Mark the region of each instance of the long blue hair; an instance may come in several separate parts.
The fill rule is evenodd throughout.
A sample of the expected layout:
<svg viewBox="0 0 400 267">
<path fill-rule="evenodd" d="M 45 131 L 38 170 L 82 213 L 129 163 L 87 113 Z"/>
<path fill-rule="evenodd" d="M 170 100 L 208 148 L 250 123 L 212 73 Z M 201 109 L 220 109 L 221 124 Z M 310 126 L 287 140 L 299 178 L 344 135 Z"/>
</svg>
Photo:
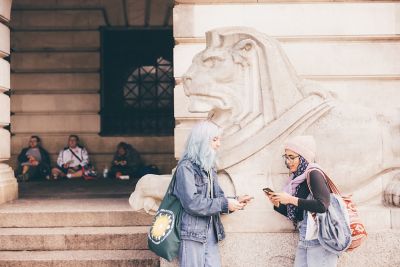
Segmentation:
<svg viewBox="0 0 400 267">
<path fill-rule="evenodd" d="M 197 123 L 193 128 L 190 133 L 186 142 L 185 149 L 182 156 L 181 160 L 188 159 L 203 168 L 204 170 L 209 171 L 215 166 L 217 158 L 216 152 L 211 146 L 211 141 L 222 134 L 222 129 L 212 122 L 208 120 Z"/>
</svg>

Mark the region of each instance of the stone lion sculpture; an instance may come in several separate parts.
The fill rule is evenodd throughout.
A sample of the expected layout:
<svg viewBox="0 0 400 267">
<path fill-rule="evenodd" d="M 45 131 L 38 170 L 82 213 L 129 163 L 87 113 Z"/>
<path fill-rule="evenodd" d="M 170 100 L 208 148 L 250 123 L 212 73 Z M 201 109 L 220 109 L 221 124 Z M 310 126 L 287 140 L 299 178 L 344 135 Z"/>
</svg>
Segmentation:
<svg viewBox="0 0 400 267">
<path fill-rule="evenodd" d="M 285 169 L 280 157 L 284 140 L 293 135 L 310 134 L 315 137 L 317 144 L 317 162 L 322 165 L 345 193 L 352 193 L 354 199 L 360 203 L 381 202 L 384 187 L 400 169 L 400 146 L 398 138 L 393 137 L 399 134 L 399 116 L 379 114 L 375 111 L 363 106 L 345 104 L 337 100 L 331 92 L 314 83 L 310 83 L 299 77 L 286 56 L 278 41 L 250 28 L 234 27 L 216 29 L 206 33 L 206 48 L 195 56 L 189 69 L 183 76 L 184 90 L 190 101 L 189 112 L 208 112 L 210 118 L 224 129 L 223 142 L 219 156 L 219 168 L 223 179 L 228 186 L 231 193 L 250 193 L 262 197 L 261 188 L 266 185 L 280 189 L 285 179 Z"/>
</svg>

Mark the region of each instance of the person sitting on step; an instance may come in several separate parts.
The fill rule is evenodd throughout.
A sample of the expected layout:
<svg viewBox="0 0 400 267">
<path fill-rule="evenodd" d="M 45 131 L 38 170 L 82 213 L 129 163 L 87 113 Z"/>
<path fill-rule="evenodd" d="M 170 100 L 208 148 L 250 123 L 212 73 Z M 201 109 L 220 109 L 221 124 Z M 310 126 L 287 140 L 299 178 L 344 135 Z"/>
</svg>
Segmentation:
<svg viewBox="0 0 400 267">
<path fill-rule="evenodd" d="M 115 153 L 109 175 L 110 178 L 123 179 L 123 177 L 129 176 L 129 178 L 137 177 L 138 172 L 140 168 L 141 168 L 143 164 L 139 153 L 131 145 L 124 142 L 120 142 L 117 146 L 117 149 Z"/>
<path fill-rule="evenodd" d="M 83 177 L 85 169 L 89 166 L 89 158 L 87 150 L 84 147 L 79 145 L 79 137 L 76 135 L 70 135 L 68 139 L 68 146 L 63 149 L 59 153 L 57 161 L 57 166 L 52 169 L 52 174 L 55 180 L 59 177 L 75 178 L 79 178 Z"/>
<path fill-rule="evenodd" d="M 16 176 L 19 181 L 38 180 L 43 180 L 49 177 L 50 169 L 50 159 L 49 154 L 41 145 L 41 140 L 38 136 L 34 135 L 30 137 L 28 147 L 22 149 L 18 157 L 18 166 Z"/>
</svg>

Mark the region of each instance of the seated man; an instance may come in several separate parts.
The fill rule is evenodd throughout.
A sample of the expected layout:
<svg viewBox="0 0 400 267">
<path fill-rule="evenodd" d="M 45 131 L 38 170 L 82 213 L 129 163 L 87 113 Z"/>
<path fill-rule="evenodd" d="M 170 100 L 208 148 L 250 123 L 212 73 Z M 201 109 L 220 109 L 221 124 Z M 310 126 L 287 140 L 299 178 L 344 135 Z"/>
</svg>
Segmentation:
<svg viewBox="0 0 400 267">
<path fill-rule="evenodd" d="M 41 147 L 41 139 L 36 135 L 30 137 L 29 143 L 28 147 L 22 149 L 18 157 L 18 167 L 16 175 L 19 181 L 36 180 L 41 180 L 49 178 L 50 168 L 50 159 L 49 155 L 47 151 Z"/>
<path fill-rule="evenodd" d="M 139 169 L 142 167 L 142 162 L 139 154 L 131 145 L 124 142 L 120 142 L 117 147 L 113 160 L 109 175 L 110 178 L 122 179 L 124 176 L 128 176 L 130 178 L 136 177 Z"/>
<path fill-rule="evenodd" d="M 76 135 L 70 135 L 68 139 L 68 147 L 67 147 L 60 151 L 57 161 L 57 167 L 52 169 L 52 174 L 55 180 L 59 177 L 76 178 L 80 178 L 83 176 L 85 168 L 87 168 L 89 164 L 89 158 L 87 150 L 83 147 L 79 145 L 79 137 Z"/>
</svg>

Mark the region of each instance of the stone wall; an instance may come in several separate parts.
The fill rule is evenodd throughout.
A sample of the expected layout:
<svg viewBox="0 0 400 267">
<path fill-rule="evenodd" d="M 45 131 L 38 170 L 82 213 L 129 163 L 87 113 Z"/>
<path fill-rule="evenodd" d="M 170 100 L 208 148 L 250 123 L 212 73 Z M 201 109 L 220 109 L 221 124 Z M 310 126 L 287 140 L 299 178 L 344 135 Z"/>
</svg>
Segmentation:
<svg viewBox="0 0 400 267">
<path fill-rule="evenodd" d="M 5 0 L 0 2 L 0 204 L 17 198 L 18 192 L 17 184 L 10 166 L 3 162 L 10 158 L 10 131 L 4 127 L 9 127 L 10 121 L 10 99 L 8 95 L 10 88 L 10 65 L 8 59 L 10 52 L 10 31 L 8 25 L 10 18 L 11 0 Z"/>
<path fill-rule="evenodd" d="M 11 47 L 13 51 L 11 58 L 11 113 L 11 165 L 15 166 L 17 156 L 22 147 L 26 146 L 30 135 L 35 134 L 41 137 L 45 148 L 49 151 L 54 162 L 60 149 L 65 146 L 69 133 L 78 134 L 91 155 L 91 159 L 99 171 L 110 164 L 116 146 L 121 140 L 130 143 L 140 152 L 147 164 L 156 164 L 163 173 L 169 173 L 175 164 L 173 149 L 173 137 L 104 137 L 100 136 L 100 35 L 99 28 L 103 26 L 115 26 L 119 27 L 142 26 L 163 26 L 165 22 L 165 15 L 168 5 L 154 1 L 153 5 L 163 5 L 162 9 L 155 9 L 151 6 L 147 7 L 145 1 L 128 1 L 92 0 L 78 1 L 40 0 L 36 1 L 26 0 L 15 0 L 12 5 L 11 36 Z M 146 8 L 151 8 L 149 15 L 146 22 Z"/>
</svg>

